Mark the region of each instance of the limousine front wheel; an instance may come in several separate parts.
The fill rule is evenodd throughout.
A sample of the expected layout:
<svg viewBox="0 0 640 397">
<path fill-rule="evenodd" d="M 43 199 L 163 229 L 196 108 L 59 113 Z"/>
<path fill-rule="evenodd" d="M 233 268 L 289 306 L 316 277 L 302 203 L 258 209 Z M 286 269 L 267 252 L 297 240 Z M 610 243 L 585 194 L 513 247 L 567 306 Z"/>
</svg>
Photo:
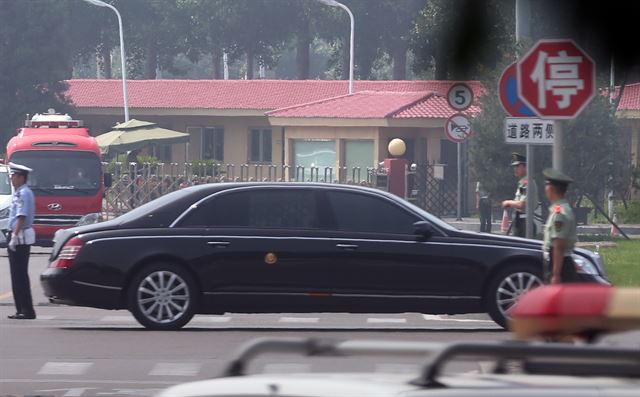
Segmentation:
<svg viewBox="0 0 640 397">
<path fill-rule="evenodd" d="M 496 274 L 490 283 L 486 291 L 485 300 L 487 306 L 487 310 L 492 319 L 502 327 L 507 328 L 510 311 L 521 296 L 532 289 L 542 285 L 541 274 L 533 265 L 518 265 L 510 266 Z"/>
<path fill-rule="evenodd" d="M 169 263 L 159 263 L 146 267 L 138 273 L 131 284 L 128 295 L 129 303 L 129 309 L 140 324 L 149 329 L 164 330 L 172 330 L 181 328 L 191 320 L 195 313 L 196 295 L 195 283 L 190 275 L 179 267 Z"/>
</svg>

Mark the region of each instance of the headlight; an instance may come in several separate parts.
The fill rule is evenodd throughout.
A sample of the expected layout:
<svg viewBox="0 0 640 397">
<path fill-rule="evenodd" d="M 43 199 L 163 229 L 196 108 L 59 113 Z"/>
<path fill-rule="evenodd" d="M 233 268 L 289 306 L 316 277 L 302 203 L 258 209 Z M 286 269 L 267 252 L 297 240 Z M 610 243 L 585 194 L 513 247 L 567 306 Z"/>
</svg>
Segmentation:
<svg viewBox="0 0 640 397">
<path fill-rule="evenodd" d="M 5 209 L 0 210 L 0 219 L 9 217 L 10 209 L 10 207 L 3 208 Z"/>
<path fill-rule="evenodd" d="M 75 226 L 80 226 L 98 223 L 103 221 L 102 220 L 102 215 L 99 213 L 92 213 L 85 215 L 77 222 Z"/>
<path fill-rule="evenodd" d="M 598 270 L 594 263 L 593 263 L 588 259 L 580 255 L 576 254 L 572 254 L 572 258 L 574 262 L 577 273 L 582 274 L 595 275 L 599 275 Z"/>
</svg>

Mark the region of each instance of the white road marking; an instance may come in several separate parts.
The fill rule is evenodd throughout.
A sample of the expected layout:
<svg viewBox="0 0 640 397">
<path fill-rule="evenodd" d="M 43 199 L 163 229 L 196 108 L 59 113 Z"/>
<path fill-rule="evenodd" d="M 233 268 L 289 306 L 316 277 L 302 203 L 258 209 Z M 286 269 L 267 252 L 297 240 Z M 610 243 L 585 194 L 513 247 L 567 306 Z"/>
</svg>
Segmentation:
<svg viewBox="0 0 640 397">
<path fill-rule="evenodd" d="M 272 364 L 266 364 L 263 369 L 262 373 L 278 373 L 282 374 L 297 373 L 305 373 L 312 372 L 311 369 L 312 368 L 311 364 L 293 363 L 274 363 Z"/>
<path fill-rule="evenodd" d="M 391 363 L 381 363 L 375 365 L 375 372 L 386 373 L 418 373 L 419 369 L 418 365 L 413 364 Z"/>
<path fill-rule="evenodd" d="M 149 375 L 154 376 L 197 376 L 201 368 L 201 365 L 197 363 L 156 363 L 152 370 L 149 373 Z"/>
<path fill-rule="evenodd" d="M 398 324 L 407 322 L 407 319 L 403 318 L 367 318 L 367 323 L 371 324 L 382 323 L 396 323 Z"/>
<path fill-rule="evenodd" d="M 425 321 L 441 321 L 462 322 L 469 322 L 490 323 L 495 323 L 491 320 L 475 319 L 470 319 L 448 318 L 444 318 L 440 315 L 432 315 L 424 314 L 422 315 Z"/>
<path fill-rule="evenodd" d="M 37 315 L 37 319 L 40 320 L 51 320 L 56 318 L 58 316 L 54 315 Z"/>
<path fill-rule="evenodd" d="M 94 363 L 88 362 L 46 362 L 37 374 L 42 375 L 84 375 L 93 364 Z"/>
<path fill-rule="evenodd" d="M 65 388 L 63 389 L 55 389 L 39 390 L 36 392 L 42 392 L 46 393 L 60 391 L 67 391 L 61 396 L 66 397 L 80 397 L 88 390 L 93 390 L 97 388 Z"/>
<path fill-rule="evenodd" d="M 280 317 L 278 321 L 280 322 L 287 323 L 317 323 L 319 322 L 319 318 L 296 317 Z"/>
<path fill-rule="evenodd" d="M 100 319 L 101 322 L 135 322 L 135 318 L 131 316 L 105 316 Z"/>
<path fill-rule="evenodd" d="M 226 323 L 230 321 L 232 317 L 216 316 L 201 316 L 203 317 L 198 317 L 193 320 L 197 321 L 213 323 Z"/>
</svg>

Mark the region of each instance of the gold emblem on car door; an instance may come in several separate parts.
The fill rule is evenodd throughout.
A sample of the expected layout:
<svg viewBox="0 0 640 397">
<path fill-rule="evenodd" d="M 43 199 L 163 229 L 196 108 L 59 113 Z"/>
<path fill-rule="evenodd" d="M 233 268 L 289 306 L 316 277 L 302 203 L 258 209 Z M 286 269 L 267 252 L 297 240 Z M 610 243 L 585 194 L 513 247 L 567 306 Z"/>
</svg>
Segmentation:
<svg viewBox="0 0 640 397">
<path fill-rule="evenodd" d="M 271 252 L 270 252 L 265 255 L 264 260 L 266 264 L 274 264 L 276 263 L 278 259 L 275 253 Z"/>
</svg>

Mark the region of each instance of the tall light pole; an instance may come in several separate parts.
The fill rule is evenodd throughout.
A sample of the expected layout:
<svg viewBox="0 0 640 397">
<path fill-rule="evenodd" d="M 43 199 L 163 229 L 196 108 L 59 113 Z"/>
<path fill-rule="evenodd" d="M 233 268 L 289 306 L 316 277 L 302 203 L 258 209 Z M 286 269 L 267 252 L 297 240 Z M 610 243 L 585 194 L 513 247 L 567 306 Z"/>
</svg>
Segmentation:
<svg viewBox="0 0 640 397">
<path fill-rule="evenodd" d="M 337 1 L 333 0 L 317 0 L 326 5 L 334 7 L 338 7 L 344 9 L 348 14 L 350 18 L 350 54 L 349 77 L 349 94 L 353 94 L 353 83 L 354 61 L 354 17 L 351 11 L 348 7 L 341 3 Z"/>
<path fill-rule="evenodd" d="M 102 7 L 106 7 L 112 10 L 116 13 L 118 21 L 119 29 L 121 59 L 123 100 L 124 108 L 125 122 L 129 121 L 128 97 L 127 95 L 126 72 L 125 54 L 123 34 L 123 30 L 122 19 L 120 14 L 116 8 L 112 5 L 100 0 L 83 0 L 86 2 L 98 6 Z"/>
</svg>

